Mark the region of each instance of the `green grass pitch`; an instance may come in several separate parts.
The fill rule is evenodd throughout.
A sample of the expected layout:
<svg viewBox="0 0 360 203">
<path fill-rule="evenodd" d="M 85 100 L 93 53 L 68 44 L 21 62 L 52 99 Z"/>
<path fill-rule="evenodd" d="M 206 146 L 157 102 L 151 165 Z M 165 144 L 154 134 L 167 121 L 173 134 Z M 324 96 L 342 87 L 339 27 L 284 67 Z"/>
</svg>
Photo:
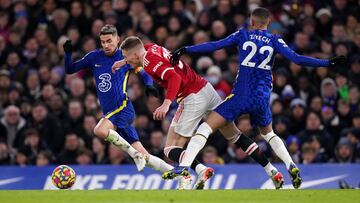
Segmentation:
<svg viewBox="0 0 360 203">
<path fill-rule="evenodd" d="M 360 203 L 360 190 L 282 190 L 278 191 L 274 190 L 216 190 L 194 191 L 158 190 L 136 191 L 124 190 L 118 191 L 112 190 L 74 191 L 69 190 L 57 191 L 0 191 L 0 203 L 56 203 L 60 202 L 69 203 L 152 203 L 237 203 L 244 202 L 254 203 L 258 202 L 275 203 L 285 202 L 300 203 L 314 202 L 319 203 Z"/>
</svg>

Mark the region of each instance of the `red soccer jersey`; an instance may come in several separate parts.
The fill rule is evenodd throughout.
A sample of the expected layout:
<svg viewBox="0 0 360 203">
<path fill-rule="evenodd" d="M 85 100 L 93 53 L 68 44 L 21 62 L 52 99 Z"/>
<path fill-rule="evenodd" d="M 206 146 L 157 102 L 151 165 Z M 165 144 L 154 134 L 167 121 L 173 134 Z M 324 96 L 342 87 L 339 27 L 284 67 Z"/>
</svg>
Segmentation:
<svg viewBox="0 0 360 203">
<path fill-rule="evenodd" d="M 166 89 L 168 88 L 168 82 L 167 78 L 172 74 L 177 74 L 181 77 L 181 82 L 179 90 L 177 93 L 176 98 L 186 97 L 188 95 L 192 93 L 196 93 L 200 90 L 206 85 L 207 81 L 195 73 L 189 66 L 189 65 L 181 61 L 174 67 L 170 62 L 170 54 L 168 50 L 158 45 L 154 44 L 146 44 L 145 48 L 147 52 L 144 57 L 144 70 L 152 77 L 154 81 L 162 87 Z M 167 94 L 166 98 L 172 100 L 175 98 L 169 98 Z"/>
</svg>

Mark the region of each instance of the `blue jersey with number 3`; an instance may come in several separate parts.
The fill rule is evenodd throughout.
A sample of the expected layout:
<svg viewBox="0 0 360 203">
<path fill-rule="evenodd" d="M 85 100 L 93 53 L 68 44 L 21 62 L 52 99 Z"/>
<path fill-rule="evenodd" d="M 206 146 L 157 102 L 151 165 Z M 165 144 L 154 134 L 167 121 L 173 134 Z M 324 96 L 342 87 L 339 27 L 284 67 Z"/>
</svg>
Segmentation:
<svg viewBox="0 0 360 203">
<path fill-rule="evenodd" d="M 109 56 L 105 55 L 104 51 L 100 50 L 96 50 L 92 51 L 85 55 L 82 59 L 72 62 L 71 57 L 71 53 L 66 53 L 65 58 L 65 67 L 67 73 L 73 73 L 78 71 L 82 69 L 89 68 L 92 72 L 95 79 L 96 85 L 96 89 L 102 110 L 105 115 L 115 110 L 120 107 L 127 98 L 126 90 L 127 86 L 127 82 L 131 67 L 127 65 L 123 67 L 114 73 L 113 74 L 111 68 L 114 62 L 123 59 L 122 52 L 118 49 L 113 56 Z"/>
<path fill-rule="evenodd" d="M 240 96 L 261 96 L 269 97 L 272 89 L 272 76 L 271 71 L 274 61 L 275 55 L 279 53 L 297 64 L 316 67 L 325 67 L 329 66 L 329 60 L 319 59 L 299 55 L 289 48 L 286 43 L 282 40 L 280 36 L 271 34 L 266 30 L 250 30 L 242 29 L 221 40 L 192 46 L 186 48 L 187 53 L 204 52 L 214 51 L 229 46 L 237 46 L 239 51 L 239 68 L 236 82 L 234 85 L 233 93 Z"/>
</svg>

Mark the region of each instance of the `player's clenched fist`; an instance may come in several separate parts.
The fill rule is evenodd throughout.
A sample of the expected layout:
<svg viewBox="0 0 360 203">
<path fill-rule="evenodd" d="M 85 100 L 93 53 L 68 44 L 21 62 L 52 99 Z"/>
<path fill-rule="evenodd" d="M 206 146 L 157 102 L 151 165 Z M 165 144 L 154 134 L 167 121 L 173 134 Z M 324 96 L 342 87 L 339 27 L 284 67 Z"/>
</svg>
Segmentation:
<svg viewBox="0 0 360 203">
<path fill-rule="evenodd" d="M 63 43 L 63 48 L 65 52 L 72 52 L 73 48 L 71 41 L 72 42 L 71 40 L 66 40 L 64 44 Z"/>
<path fill-rule="evenodd" d="M 182 55 L 186 53 L 186 47 L 182 47 L 180 48 L 175 51 L 171 53 L 170 62 L 173 66 L 174 66 L 178 63 L 181 56 Z"/>
<path fill-rule="evenodd" d="M 167 99 L 165 99 L 162 105 L 155 110 L 153 114 L 153 119 L 156 120 L 161 120 L 165 118 L 167 112 L 168 112 L 171 102 L 171 100 Z"/>
<path fill-rule="evenodd" d="M 113 66 L 112 67 L 112 73 L 114 73 L 123 66 L 127 64 L 126 60 L 124 59 L 119 61 L 114 62 Z"/>
</svg>

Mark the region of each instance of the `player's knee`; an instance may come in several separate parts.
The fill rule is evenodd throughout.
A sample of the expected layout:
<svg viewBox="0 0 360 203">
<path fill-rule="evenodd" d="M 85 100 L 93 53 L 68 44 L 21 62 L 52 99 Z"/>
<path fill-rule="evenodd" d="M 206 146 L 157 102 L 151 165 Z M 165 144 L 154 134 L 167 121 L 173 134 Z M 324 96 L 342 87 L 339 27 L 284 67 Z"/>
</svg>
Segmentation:
<svg viewBox="0 0 360 203">
<path fill-rule="evenodd" d="M 94 129 L 93 131 L 96 136 L 101 138 L 104 139 L 107 137 L 108 133 L 108 129 L 106 129 L 102 127 L 97 125 Z"/>
<path fill-rule="evenodd" d="M 266 134 L 261 134 L 262 137 L 268 142 L 273 138 L 277 136 L 274 132 L 275 131 L 272 131 Z"/>
</svg>

